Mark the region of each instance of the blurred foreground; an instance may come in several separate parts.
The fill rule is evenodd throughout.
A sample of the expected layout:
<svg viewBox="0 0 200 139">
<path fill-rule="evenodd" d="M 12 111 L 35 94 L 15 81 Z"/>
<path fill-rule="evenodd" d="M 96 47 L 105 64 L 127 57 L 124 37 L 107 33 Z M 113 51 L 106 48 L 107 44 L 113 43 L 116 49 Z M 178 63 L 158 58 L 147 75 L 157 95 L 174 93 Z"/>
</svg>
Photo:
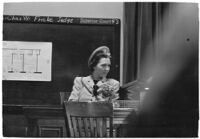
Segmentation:
<svg viewBox="0 0 200 139">
<path fill-rule="evenodd" d="M 198 35 L 199 31 L 198 14 L 198 4 L 183 3 L 181 4 L 174 3 L 170 8 L 174 14 L 169 17 L 163 19 L 163 23 L 165 23 L 162 36 L 160 36 L 159 45 L 158 55 L 156 64 L 152 67 L 153 63 L 148 63 L 148 65 L 145 65 L 147 70 L 152 73 L 153 70 L 153 78 L 149 85 L 150 89 L 144 98 L 140 110 L 139 116 L 135 119 L 134 116 L 129 116 L 129 125 L 127 129 L 128 133 L 128 137 L 198 137 L 198 65 Z M 133 111 L 133 115 L 135 114 Z"/>
</svg>

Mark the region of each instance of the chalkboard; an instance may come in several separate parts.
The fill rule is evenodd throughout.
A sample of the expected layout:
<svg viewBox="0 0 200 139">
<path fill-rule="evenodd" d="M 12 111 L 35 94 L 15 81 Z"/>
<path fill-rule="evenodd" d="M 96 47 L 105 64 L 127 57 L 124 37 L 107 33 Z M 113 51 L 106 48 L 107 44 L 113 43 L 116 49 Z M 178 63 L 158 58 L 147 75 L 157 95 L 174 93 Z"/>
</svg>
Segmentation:
<svg viewBox="0 0 200 139">
<path fill-rule="evenodd" d="M 48 105 L 50 104 L 55 105 L 60 103 L 60 99 L 59 92 L 71 92 L 74 78 L 77 76 L 86 76 L 90 74 L 89 68 L 87 66 L 87 61 L 90 55 L 94 49 L 102 45 L 106 45 L 110 48 L 112 56 L 112 61 L 111 70 L 108 76 L 118 80 L 119 80 L 120 43 L 120 20 L 118 19 L 85 18 L 61 17 L 41 16 L 6 15 L 4 15 L 3 20 L 3 41 L 14 41 L 37 42 L 52 42 L 52 67 L 51 69 L 52 77 L 51 81 L 9 81 L 3 80 L 3 104 L 39 105 L 38 104 L 44 105 Z"/>
</svg>

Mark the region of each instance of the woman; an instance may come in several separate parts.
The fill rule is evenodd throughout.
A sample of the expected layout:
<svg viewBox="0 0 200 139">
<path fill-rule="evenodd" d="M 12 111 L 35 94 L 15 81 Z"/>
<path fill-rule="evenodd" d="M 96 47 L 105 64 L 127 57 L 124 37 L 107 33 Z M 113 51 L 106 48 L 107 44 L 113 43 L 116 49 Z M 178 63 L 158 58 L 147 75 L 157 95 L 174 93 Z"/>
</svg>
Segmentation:
<svg viewBox="0 0 200 139">
<path fill-rule="evenodd" d="M 74 79 L 74 83 L 72 91 L 70 96 L 68 100 L 71 101 L 79 101 L 83 102 L 98 101 L 111 101 L 115 100 L 119 98 L 117 91 L 119 90 L 119 82 L 113 79 L 110 79 L 106 78 L 107 75 L 110 70 L 111 60 L 110 52 L 109 48 L 105 46 L 102 46 L 93 51 L 93 52 L 89 58 L 88 63 L 88 65 L 91 71 L 91 75 L 90 75 L 86 77 L 77 77 Z"/>
</svg>

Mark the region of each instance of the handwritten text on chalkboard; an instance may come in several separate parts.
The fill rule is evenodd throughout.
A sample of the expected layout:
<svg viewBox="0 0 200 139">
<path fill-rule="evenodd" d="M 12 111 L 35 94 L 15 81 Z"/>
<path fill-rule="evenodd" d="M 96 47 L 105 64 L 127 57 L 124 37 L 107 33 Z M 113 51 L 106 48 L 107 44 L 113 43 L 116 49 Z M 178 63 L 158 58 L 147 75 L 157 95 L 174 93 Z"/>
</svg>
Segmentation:
<svg viewBox="0 0 200 139">
<path fill-rule="evenodd" d="M 120 20 L 118 19 L 113 19 L 97 18 L 82 18 L 66 17 L 60 17 L 44 16 L 26 16 L 10 15 L 4 15 L 4 22 L 11 22 L 9 21 L 16 22 L 25 22 L 42 23 L 55 23 L 72 24 L 94 24 L 111 25 L 115 25 L 120 23 Z"/>
</svg>

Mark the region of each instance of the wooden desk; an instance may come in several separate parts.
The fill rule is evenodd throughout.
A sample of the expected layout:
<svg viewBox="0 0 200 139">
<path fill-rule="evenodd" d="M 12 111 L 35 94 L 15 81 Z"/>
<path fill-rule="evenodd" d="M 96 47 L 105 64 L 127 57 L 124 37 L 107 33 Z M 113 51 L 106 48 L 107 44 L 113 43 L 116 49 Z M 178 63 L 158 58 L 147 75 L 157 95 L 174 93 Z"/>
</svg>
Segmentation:
<svg viewBox="0 0 200 139">
<path fill-rule="evenodd" d="M 24 113 L 26 116 L 27 117 L 29 126 L 28 131 L 28 136 L 33 137 L 68 137 L 69 134 L 67 133 L 65 120 L 64 113 L 64 109 L 60 106 L 54 106 L 46 105 L 48 106 L 41 105 L 37 105 L 39 106 L 25 106 L 23 107 Z M 137 111 L 137 109 L 135 108 L 114 108 L 113 123 L 116 130 L 116 136 L 119 136 L 117 132 L 119 126 L 120 127 L 122 125 L 127 124 L 127 120 L 126 117 L 133 111 Z"/>
</svg>

